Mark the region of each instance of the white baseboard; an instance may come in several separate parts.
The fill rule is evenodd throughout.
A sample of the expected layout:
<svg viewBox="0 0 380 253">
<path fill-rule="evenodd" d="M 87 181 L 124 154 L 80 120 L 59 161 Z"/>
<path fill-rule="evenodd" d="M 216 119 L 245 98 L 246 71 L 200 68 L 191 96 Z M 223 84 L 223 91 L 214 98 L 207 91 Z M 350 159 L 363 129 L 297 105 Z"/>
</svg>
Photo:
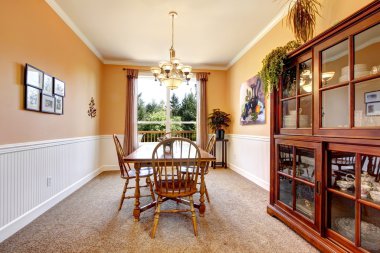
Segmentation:
<svg viewBox="0 0 380 253">
<path fill-rule="evenodd" d="M 0 243 L 18 231 L 51 208 L 83 186 L 102 172 L 101 168 L 100 168 L 90 173 L 78 181 L 63 190 L 47 200 L 32 209 L 16 219 L 6 225 L 0 229 Z"/>
<path fill-rule="evenodd" d="M 267 191 L 269 191 L 270 187 L 268 183 L 262 179 L 244 170 L 233 164 L 229 163 L 228 166 L 230 169 L 241 175 L 259 186 Z"/>
</svg>

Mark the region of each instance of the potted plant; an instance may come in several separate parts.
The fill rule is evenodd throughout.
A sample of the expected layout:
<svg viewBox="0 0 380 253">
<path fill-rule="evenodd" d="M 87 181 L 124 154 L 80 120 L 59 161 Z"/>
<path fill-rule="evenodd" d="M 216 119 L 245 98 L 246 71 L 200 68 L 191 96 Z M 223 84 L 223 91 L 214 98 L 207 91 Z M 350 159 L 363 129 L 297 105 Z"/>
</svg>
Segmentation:
<svg viewBox="0 0 380 253">
<path fill-rule="evenodd" d="M 216 135 L 216 139 L 221 140 L 219 139 L 224 139 L 224 132 L 225 134 L 224 128 L 228 127 L 231 121 L 229 117 L 231 115 L 227 113 L 222 111 L 219 109 L 214 109 L 212 113 L 208 116 L 209 123 L 208 124 L 213 131 L 214 131 Z"/>
</svg>

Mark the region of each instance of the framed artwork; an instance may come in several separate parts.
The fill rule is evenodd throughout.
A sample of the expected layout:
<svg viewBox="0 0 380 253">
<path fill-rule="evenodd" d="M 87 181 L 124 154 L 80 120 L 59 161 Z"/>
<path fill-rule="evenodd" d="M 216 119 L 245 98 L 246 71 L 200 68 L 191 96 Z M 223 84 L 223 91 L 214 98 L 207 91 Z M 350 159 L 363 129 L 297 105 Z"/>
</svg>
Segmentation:
<svg viewBox="0 0 380 253">
<path fill-rule="evenodd" d="M 25 84 L 36 88 L 41 89 L 43 88 L 43 75 L 44 73 L 40 70 L 28 64 L 26 64 L 25 71 Z"/>
<path fill-rule="evenodd" d="M 54 113 L 55 111 L 55 98 L 47 95 L 42 95 L 41 104 L 41 111 L 43 112 L 50 113 Z"/>
<path fill-rule="evenodd" d="M 380 90 L 378 91 L 374 91 L 365 93 L 365 103 L 380 102 Z"/>
<path fill-rule="evenodd" d="M 63 112 L 63 97 L 55 95 L 55 113 L 57 114 L 61 114 L 62 116 Z"/>
<path fill-rule="evenodd" d="M 265 96 L 263 91 L 262 82 L 259 76 L 255 76 L 240 85 L 240 107 L 241 111 L 240 122 L 241 125 L 265 124 Z"/>
<path fill-rule="evenodd" d="M 371 103 L 367 103 L 366 106 L 366 116 L 380 116 L 380 102 L 375 102 Z"/>
<path fill-rule="evenodd" d="M 43 79 L 43 88 L 42 92 L 45 96 L 46 95 L 52 96 L 53 94 L 53 77 L 45 73 L 44 72 Z"/>
<path fill-rule="evenodd" d="M 36 111 L 40 111 L 40 103 L 41 91 L 38 89 L 34 87 L 26 85 L 25 103 L 25 109 L 28 110 Z"/>
<path fill-rule="evenodd" d="M 65 83 L 62 81 L 56 78 L 54 78 L 54 94 L 57 95 L 64 97 L 65 95 Z"/>
</svg>

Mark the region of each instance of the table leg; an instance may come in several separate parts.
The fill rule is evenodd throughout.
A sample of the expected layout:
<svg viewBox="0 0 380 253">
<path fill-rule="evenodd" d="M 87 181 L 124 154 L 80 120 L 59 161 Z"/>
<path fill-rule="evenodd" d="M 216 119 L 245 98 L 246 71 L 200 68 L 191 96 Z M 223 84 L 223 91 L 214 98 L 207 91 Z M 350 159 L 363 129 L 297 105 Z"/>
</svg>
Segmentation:
<svg viewBox="0 0 380 253">
<path fill-rule="evenodd" d="M 137 222 L 139 221 L 140 215 L 140 200 L 139 202 L 140 195 L 139 178 L 140 164 L 135 163 L 134 166 L 135 166 L 136 174 L 136 179 L 135 197 L 135 207 L 133 211 L 134 221 Z"/>
<path fill-rule="evenodd" d="M 222 167 L 225 167 L 225 143 L 226 142 L 222 141 Z"/>
<path fill-rule="evenodd" d="M 200 217 L 204 217 L 204 214 L 206 210 L 206 207 L 204 203 L 205 201 L 204 194 L 205 196 L 205 189 L 204 176 L 205 164 L 202 164 L 201 169 L 201 179 L 200 196 L 200 205 L 199 209 Z"/>
<path fill-rule="evenodd" d="M 227 154 L 228 150 L 227 147 L 227 143 L 225 143 L 225 168 L 227 168 L 228 167 L 227 162 L 228 152 Z"/>
</svg>

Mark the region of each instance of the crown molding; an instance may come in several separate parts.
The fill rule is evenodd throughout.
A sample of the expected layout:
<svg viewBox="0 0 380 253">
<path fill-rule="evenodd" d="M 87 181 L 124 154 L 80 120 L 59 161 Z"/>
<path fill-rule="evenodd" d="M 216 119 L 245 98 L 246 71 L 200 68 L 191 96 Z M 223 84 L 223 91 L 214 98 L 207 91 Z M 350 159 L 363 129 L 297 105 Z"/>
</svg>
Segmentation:
<svg viewBox="0 0 380 253">
<path fill-rule="evenodd" d="M 91 42 L 82 32 L 65 12 L 57 3 L 55 0 L 44 0 L 56 13 L 71 29 L 82 41 L 100 60 L 103 64 L 110 65 L 128 65 L 133 66 L 144 67 L 156 65 L 156 63 L 139 61 L 125 60 L 110 60 L 104 59 L 100 52 L 96 48 Z M 278 24 L 286 15 L 290 6 L 287 4 L 285 4 L 278 14 L 271 20 L 269 24 L 242 49 L 238 53 L 226 66 L 204 65 L 193 65 L 193 69 L 198 69 L 219 70 L 226 71 L 232 66 L 240 59 L 256 44 L 268 33 L 272 30 L 274 26 Z M 290 5 L 294 4 L 293 0 Z"/>
<path fill-rule="evenodd" d="M 256 36 L 241 50 L 239 52 L 228 64 L 226 67 L 226 71 L 227 70 L 231 67 L 239 60 L 256 44 L 267 34 L 273 29 L 275 25 L 277 25 L 287 14 L 289 9 L 293 4 L 294 6 L 294 1 L 291 1 L 289 5 L 285 4 L 283 8 L 280 11 L 270 22 L 265 28 L 261 30 L 259 34 Z"/>
<path fill-rule="evenodd" d="M 103 60 L 103 63 L 107 65 L 112 65 L 129 66 L 146 67 L 155 66 L 159 63 L 157 62 L 145 62 L 139 61 L 119 60 Z M 205 65 L 199 64 L 201 65 L 193 64 L 189 64 L 191 65 L 193 69 L 197 69 L 202 70 L 200 69 L 213 70 L 223 70 L 223 71 L 227 70 L 226 66 Z"/>
<path fill-rule="evenodd" d="M 100 61 L 104 62 L 103 59 L 102 55 L 100 53 L 96 48 L 90 41 L 75 24 L 72 20 L 65 12 L 57 3 L 55 0 L 45 0 L 45 1 L 56 13 L 66 24 L 82 41 L 99 59 Z"/>
</svg>

